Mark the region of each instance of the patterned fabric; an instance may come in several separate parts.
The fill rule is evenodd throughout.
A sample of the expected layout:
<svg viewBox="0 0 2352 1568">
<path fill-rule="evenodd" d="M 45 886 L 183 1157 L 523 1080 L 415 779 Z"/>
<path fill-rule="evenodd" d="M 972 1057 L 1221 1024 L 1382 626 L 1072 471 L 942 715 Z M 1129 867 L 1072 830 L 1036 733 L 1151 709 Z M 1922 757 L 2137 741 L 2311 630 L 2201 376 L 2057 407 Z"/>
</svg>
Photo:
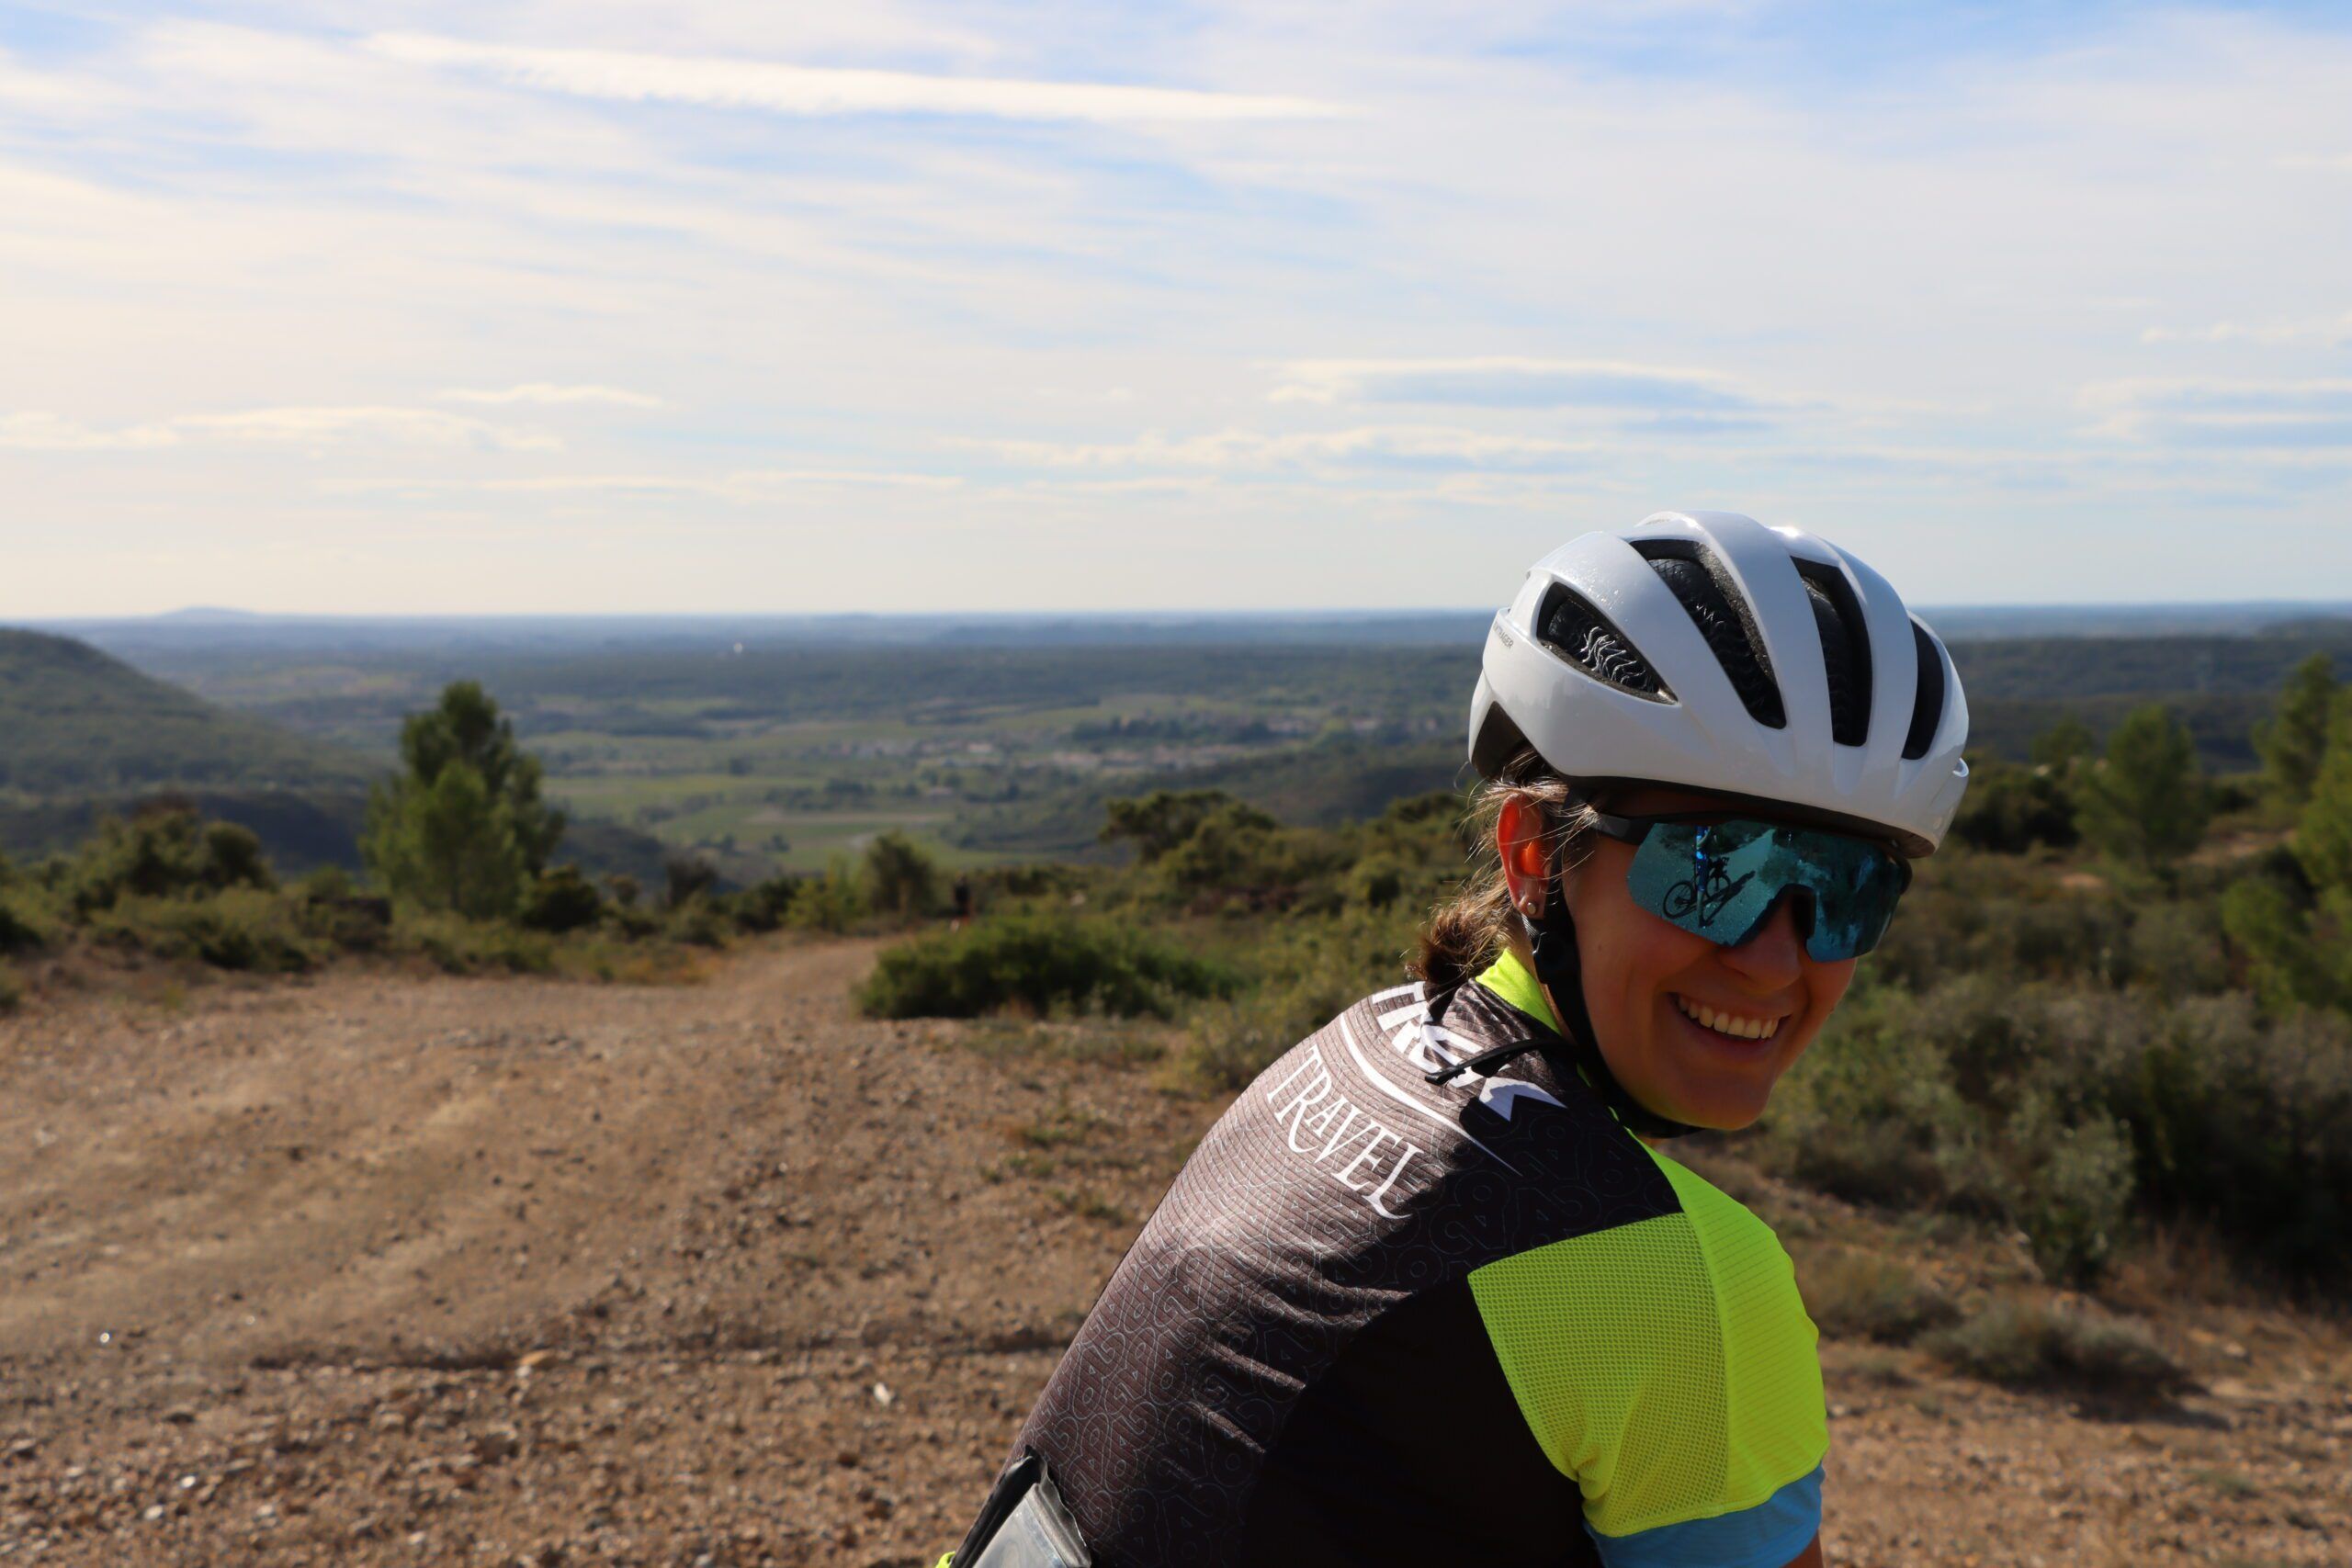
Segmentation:
<svg viewBox="0 0 2352 1568">
<path fill-rule="evenodd" d="M 1688 1213 L 1694 1178 L 1653 1156 L 1544 1048 L 1514 1058 L 1497 1075 L 1429 1085 L 1425 1073 L 1499 1044 L 1558 1036 L 1501 998 L 1510 976 L 1431 997 L 1417 985 L 1368 997 L 1272 1064 L 1211 1129 L 1106 1286 L 1015 1442 L 1044 1454 L 1098 1564 L 1158 1565 L 1472 1562 L 1487 1564 L 1713 1563 L 1711 1557 L 1658 1558 L 1659 1529 L 1767 1505 L 1820 1463 L 1817 1450 L 1757 1497 L 1630 1472 L 1622 1455 L 1671 1452 L 1686 1438 L 1730 1484 L 1794 1461 L 1728 1435 L 1749 1352 L 1720 1334 L 1714 1359 L 1686 1358 L 1681 1371 L 1711 1394 L 1660 1386 L 1614 1420 L 1615 1451 L 1592 1453 L 1594 1426 L 1572 1434 L 1560 1400 L 1577 1382 L 1574 1361 L 1537 1352 L 1577 1340 L 1564 1313 L 1606 1301 L 1614 1324 L 1688 1322 L 1699 1338 L 1722 1321 L 1706 1225 Z M 1664 1273 L 1624 1269 L 1601 1238 L 1671 1229 L 1686 1255 Z M 1651 1433 L 1650 1419 L 1713 1421 L 1718 1431 Z M 1820 1426 L 1817 1365 L 1812 1371 L 1813 1430 Z M 1611 1558 L 1612 1540 L 1652 1556 Z"/>
</svg>

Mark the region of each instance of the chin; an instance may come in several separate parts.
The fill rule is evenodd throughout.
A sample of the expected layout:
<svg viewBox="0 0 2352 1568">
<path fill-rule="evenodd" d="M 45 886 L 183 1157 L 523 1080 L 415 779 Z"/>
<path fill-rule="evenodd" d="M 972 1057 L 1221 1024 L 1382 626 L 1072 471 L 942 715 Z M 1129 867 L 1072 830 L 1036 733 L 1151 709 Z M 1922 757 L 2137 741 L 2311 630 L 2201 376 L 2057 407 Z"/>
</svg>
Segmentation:
<svg viewBox="0 0 2352 1568">
<path fill-rule="evenodd" d="M 1732 1104 L 1709 1104 L 1691 1107 L 1677 1114 L 1675 1119 L 1703 1130 L 1729 1133 L 1741 1131 L 1755 1123 L 1760 1117 L 1765 1108 L 1764 1101 L 1742 1101 Z"/>
</svg>

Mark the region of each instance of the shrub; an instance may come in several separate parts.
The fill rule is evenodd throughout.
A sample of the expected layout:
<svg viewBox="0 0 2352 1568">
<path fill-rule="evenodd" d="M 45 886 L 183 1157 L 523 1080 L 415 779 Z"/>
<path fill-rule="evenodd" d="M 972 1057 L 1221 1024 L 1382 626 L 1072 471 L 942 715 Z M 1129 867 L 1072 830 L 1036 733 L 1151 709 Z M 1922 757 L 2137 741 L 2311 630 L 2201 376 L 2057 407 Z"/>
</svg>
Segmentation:
<svg viewBox="0 0 2352 1568">
<path fill-rule="evenodd" d="M 695 898 L 672 912 L 668 929 L 673 939 L 690 945 L 717 949 L 726 945 L 729 922 L 719 910 L 706 899 Z"/>
<path fill-rule="evenodd" d="M 73 860 L 63 877 L 74 912 L 83 916 L 109 908 L 123 897 L 166 898 L 240 887 L 268 889 L 277 886 L 257 837 L 245 828 L 226 822 L 201 823 L 186 807 L 164 802 L 139 811 L 129 821 L 107 818 Z"/>
<path fill-rule="evenodd" d="M 801 878 L 788 874 L 778 874 L 765 879 L 740 892 L 729 901 L 728 913 L 741 931 L 764 933 L 777 930 L 786 923 Z"/>
<path fill-rule="evenodd" d="M 509 923 L 470 920 L 447 912 L 410 908 L 401 909 L 394 931 L 401 942 L 450 974 L 469 975 L 499 971 L 543 975 L 555 968 L 556 942 L 545 933 L 524 930 Z"/>
<path fill-rule="evenodd" d="M 1169 1016 L 1178 1000 L 1227 992 L 1234 983 L 1224 971 L 1123 928 L 1048 916 L 1012 915 L 962 930 L 927 934 L 886 952 L 858 992 L 859 1007 L 869 1015 L 898 1018 L 922 1016 L 968 1017 L 1012 1008 L 1041 1016 L 1059 1007 L 1125 1016 Z"/>
<path fill-rule="evenodd" d="M 1234 801 L 1207 813 L 1182 841 L 1158 857 L 1154 866 L 1160 885 L 1170 895 L 1193 904 L 1287 905 L 1307 881 L 1339 869 L 1346 857 L 1328 836 L 1287 828 L 1251 807 Z"/>
<path fill-rule="evenodd" d="M 848 931 L 868 915 L 865 889 L 845 863 L 836 861 L 821 875 L 803 880 L 793 889 L 786 921 L 797 929 L 839 934 Z"/>
<path fill-rule="evenodd" d="M 1949 1160 L 1939 1156 L 1962 1131 L 1967 1114 L 1951 1085 L 1950 1065 L 1913 1024 L 1918 1009 L 1906 993 L 1859 988 L 1775 1096 L 1765 1129 L 1767 1161 L 1803 1182 L 1852 1201 L 1895 1206 L 1928 1205 L 1944 1201 Z"/>
<path fill-rule="evenodd" d="M 1360 910 L 1331 920 L 1290 920 L 1271 939 L 1253 946 L 1250 967 L 1263 978 L 1245 995 L 1210 1002 L 1195 1010 L 1189 1020 L 1188 1038 L 1177 1053 L 1176 1072 L 1200 1089 L 1215 1091 L 1239 1089 L 1295 1043 L 1329 1021 L 1363 995 L 1402 980 L 1402 955 L 1410 934 L 1410 917 L 1385 918 Z"/>
<path fill-rule="evenodd" d="M 48 945 L 55 936 L 55 923 L 47 907 L 49 901 L 38 885 L 26 882 L 0 887 L 0 954 L 23 953 Z"/>
<path fill-rule="evenodd" d="M 2026 1231 L 2040 1265 L 2054 1279 L 2086 1281 L 2098 1276 L 2137 1206 L 2204 1220 L 2273 1270 L 2318 1284 L 2352 1279 L 2341 1236 L 2352 1228 L 2352 1020 L 2310 1009 L 2266 1021 L 2245 996 L 2190 997 L 2171 1004 L 2153 995 L 1974 979 L 1940 985 L 1919 998 L 1879 986 L 1860 986 L 1776 1093 L 1759 1147 L 1770 1167 L 1851 1200 L 1897 1206 L 1928 1206 L 1997 1217 Z"/>
<path fill-rule="evenodd" d="M 674 854 L 664 858 L 665 905 L 673 909 L 714 888 L 718 879 L 718 868 L 699 854 Z"/>
<path fill-rule="evenodd" d="M 1960 840 L 1980 850 L 2019 854 L 2038 843 L 2064 849 L 2079 840 L 2073 807 L 2059 773 L 2037 768 L 2025 768 L 1985 758 L 1974 767 L 1962 807 L 1951 829 Z"/>
<path fill-rule="evenodd" d="M 2126 1227 L 2134 1190 L 2132 1151 L 2127 1129 L 2110 1120 L 2095 1116 L 2075 1125 L 2065 1123 L 2052 1100 L 2037 1095 L 2030 1100 L 2007 1131 L 2014 1152 L 2016 1190 L 2010 1204 L 2039 1269 L 2052 1283 L 2086 1288 L 2099 1281 Z"/>
<path fill-rule="evenodd" d="M 605 905 L 597 888 L 576 865 L 567 864 L 538 875 L 525 897 L 517 918 L 526 928 L 559 935 L 592 927 L 601 920 Z"/>
<path fill-rule="evenodd" d="M 276 888 L 277 881 L 257 835 L 243 825 L 223 821 L 206 822 L 201 831 L 201 874 L 206 885 L 215 888 L 240 886 L 266 890 Z"/>
<path fill-rule="evenodd" d="M 0 1014 L 11 1011 L 20 1004 L 24 994 L 23 983 L 13 968 L 4 962 L 0 962 Z"/>
<path fill-rule="evenodd" d="M 1956 1304 L 1939 1290 L 1923 1281 L 1905 1265 L 1875 1253 L 1847 1247 L 1826 1247 L 1805 1251 L 1795 1259 L 1803 1298 L 1809 1315 L 1823 1333 L 1835 1337 L 1862 1338 L 1891 1344 L 1907 1344 L 1923 1332 L 1949 1325 L 1960 1315 Z"/>
<path fill-rule="evenodd" d="M 2181 1366 L 2138 1325 L 2087 1309 L 2055 1309 L 2015 1299 L 2002 1299 L 1960 1323 L 1928 1336 L 1922 1347 L 1954 1369 L 1989 1382 L 2031 1389 L 2055 1384 L 2089 1393 L 2129 1401 L 2154 1401 L 2186 1390 L 2191 1382 Z"/>
<path fill-rule="evenodd" d="M 1193 836 L 1204 819 L 1238 803 L 1223 792 L 1215 790 L 1159 791 L 1141 798 L 1114 799 L 1107 804 L 1107 820 L 1099 836 L 1105 844 L 1129 840 L 1136 845 L 1138 862 L 1148 866 Z"/>
<path fill-rule="evenodd" d="M 931 856 L 909 836 L 895 830 L 879 833 L 869 844 L 864 860 L 868 905 L 876 912 L 905 922 L 925 918 L 937 903 L 938 870 Z"/>
<path fill-rule="evenodd" d="M 92 931 L 102 941 L 160 957 L 191 959 L 224 970 L 297 974 L 313 966 L 322 955 L 299 924 L 291 901 L 254 888 L 237 888 L 204 898 L 124 897 L 92 918 Z"/>
</svg>

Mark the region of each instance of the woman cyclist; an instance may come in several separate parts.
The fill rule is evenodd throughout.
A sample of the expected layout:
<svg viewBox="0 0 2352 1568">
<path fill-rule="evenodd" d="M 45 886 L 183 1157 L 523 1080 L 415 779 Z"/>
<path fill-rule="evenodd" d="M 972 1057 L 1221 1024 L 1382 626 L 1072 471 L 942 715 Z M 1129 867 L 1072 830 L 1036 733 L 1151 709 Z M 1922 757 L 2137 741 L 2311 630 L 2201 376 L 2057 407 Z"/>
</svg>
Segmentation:
<svg viewBox="0 0 2352 1568">
<path fill-rule="evenodd" d="M 954 1561 L 962 1565 L 1607 1564 L 1607 1568 L 1782 1568 L 1818 1563 L 1826 1418 L 1815 1342 L 1785 1254 L 1765 1224 L 1663 1151 L 1679 1134 L 1752 1123 L 1884 931 L 1915 859 L 1935 850 L 1965 789 L 1965 705 L 1949 656 L 1876 572 L 1819 537 L 1725 513 L 1660 513 L 1624 532 L 1586 535 L 1538 563 L 1490 630 L 1468 731 L 1488 855 L 1463 895 L 1432 917 L 1412 982 L 1368 997 L 1274 1062 L 1211 1129 L 1109 1282 L 1018 1437 L 1014 1460 Z"/>
</svg>

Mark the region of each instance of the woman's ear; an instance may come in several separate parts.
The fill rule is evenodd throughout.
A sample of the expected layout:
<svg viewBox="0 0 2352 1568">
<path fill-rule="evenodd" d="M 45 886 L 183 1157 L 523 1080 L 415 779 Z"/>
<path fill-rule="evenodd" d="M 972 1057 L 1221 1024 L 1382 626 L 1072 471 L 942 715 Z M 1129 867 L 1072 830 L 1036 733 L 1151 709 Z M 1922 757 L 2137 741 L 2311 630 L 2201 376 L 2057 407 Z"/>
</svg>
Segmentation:
<svg viewBox="0 0 2352 1568">
<path fill-rule="evenodd" d="M 1547 822 L 1540 807 L 1512 795 L 1503 800 L 1497 820 L 1497 846 L 1505 882 L 1514 907 L 1531 917 L 1542 914 L 1550 890 L 1551 853 Z"/>
</svg>

